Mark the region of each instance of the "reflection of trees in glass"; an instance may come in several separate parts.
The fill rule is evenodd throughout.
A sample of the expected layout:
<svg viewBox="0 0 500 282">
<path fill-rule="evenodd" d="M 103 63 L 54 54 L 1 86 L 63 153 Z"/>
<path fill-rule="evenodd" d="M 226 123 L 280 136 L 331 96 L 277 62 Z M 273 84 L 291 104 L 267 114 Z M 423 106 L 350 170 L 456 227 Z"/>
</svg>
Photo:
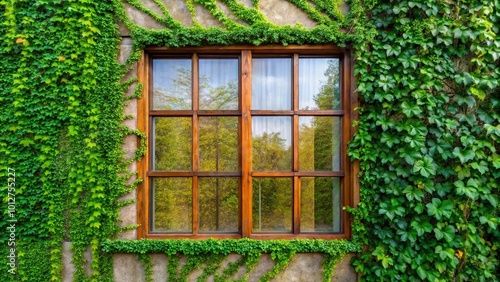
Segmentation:
<svg viewBox="0 0 500 282">
<path fill-rule="evenodd" d="M 252 138 L 253 155 L 252 156 L 252 169 L 255 171 L 285 171 L 291 169 L 291 147 L 286 145 L 286 139 L 280 137 L 280 132 L 273 132 L 271 133 L 265 132 L 260 136 L 256 136 Z"/>
<path fill-rule="evenodd" d="M 200 232 L 216 231 L 237 232 L 238 228 L 239 205 L 238 198 L 238 179 L 225 177 L 213 178 L 204 177 L 199 179 L 199 202 Z"/>
<path fill-rule="evenodd" d="M 175 177 L 169 178 L 153 178 L 154 204 L 154 231 L 171 231 L 186 232 L 191 231 L 192 213 L 192 199 L 191 178 Z"/>
<path fill-rule="evenodd" d="M 331 231 L 338 232 L 340 227 L 340 211 L 339 207 L 340 195 L 340 183 L 338 178 L 330 177 L 301 177 L 301 230 L 304 232 L 333 232 Z"/>
<path fill-rule="evenodd" d="M 171 81 L 164 82 L 154 86 L 153 93 L 153 110 L 187 110 L 191 109 L 192 85 L 192 78 L 191 69 L 177 67 L 175 70 L 175 75 L 172 75 Z"/>
<path fill-rule="evenodd" d="M 201 77 L 200 80 L 200 102 L 199 100 L 200 109 L 205 110 L 238 110 L 238 81 L 231 81 L 225 84 L 213 87 L 208 83 L 208 79 L 205 77 Z"/>
<path fill-rule="evenodd" d="M 340 171 L 340 118 L 334 117 L 314 116 L 316 117 L 300 117 L 299 121 L 300 125 L 299 161 L 301 171 Z M 301 230 L 306 232 L 321 231 L 329 232 L 339 231 L 340 215 L 340 183 L 338 178 L 328 177 L 301 177 Z M 314 102 L 319 110 L 340 109 L 339 68 L 338 60 L 329 60 L 327 69 L 324 74 L 327 79 L 322 84 L 318 93 L 314 95 Z"/>
<path fill-rule="evenodd" d="M 222 59 L 210 59 L 206 58 L 199 60 L 199 90 L 200 94 L 199 107 L 202 110 L 238 110 L 238 60 L 234 58 Z"/>
<path fill-rule="evenodd" d="M 238 118 L 227 116 L 200 116 L 199 121 L 199 165 L 201 171 L 238 171 Z M 199 178 L 199 215 L 200 231 L 238 231 L 239 204 L 238 199 L 238 182 L 236 178 Z M 154 170 L 172 171 L 179 170 L 192 170 L 191 162 L 192 156 L 192 117 L 159 117 L 155 119 L 154 138 Z M 191 210 L 188 219 L 185 213 L 182 217 L 174 207 L 184 208 L 188 200 L 190 208 L 192 199 L 191 188 L 191 181 L 188 189 L 180 189 L 178 178 L 165 178 L 156 182 L 155 191 L 155 226 L 159 229 L 171 231 L 185 231 L 186 226 L 181 225 L 176 221 L 182 221 L 188 225 L 191 231 Z M 238 110 L 238 82 L 233 80 L 223 84 L 216 81 L 209 81 L 207 77 L 200 77 L 200 93 L 199 108 L 205 110 Z M 188 93 L 191 98 L 191 71 L 183 68 L 177 68 L 170 89 L 156 88 L 154 95 L 155 102 L 162 106 L 161 110 L 191 109 L 191 99 L 182 100 L 185 95 L 177 95 L 173 92 Z"/>
<path fill-rule="evenodd" d="M 156 117 L 154 120 L 154 170 L 172 171 L 177 170 L 191 170 L 192 134 L 192 122 L 190 117 Z"/>
<path fill-rule="evenodd" d="M 323 171 L 340 170 L 340 118 L 329 118 L 315 117 L 313 122 L 314 130 L 314 170 Z M 337 226 L 340 219 L 340 185 L 337 178 L 319 177 L 313 179 L 314 185 L 314 231 L 339 231 Z M 339 65 L 338 60 L 329 60 L 327 69 L 325 73 L 327 80 L 322 86 L 319 93 L 314 98 L 315 102 L 320 110 L 325 109 L 336 109 L 340 108 L 340 86 Z"/>
<path fill-rule="evenodd" d="M 217 117 L 199 117 L 199 151 L 200 155 L 199 159 L 200 165 L 200 170 L 207 171 L 238 171 L 238 117 L 225 117 L 219 116 Z"/>
<path fill-rule="evenodd" d="M 326 81 L 322 82 L 319 93 L 314 96 L 314 100 L 319 110 L 340 109 L 340 87 L 339 64 L 339 60 L 328 60 L 328 67 L 324 74 Z"/>
<path fill-rule="evenodd" d="M 301 110 L 325 110 L 340 109 L 340 85 L 339 60 L 337 59 L 315 58 L 299 58 L 299 106 Z"/>
<path fill-rule="evenodd" d="M 290 231 L 292 226 L 292 178 L 255 178 L 254 176 L 252 186 L 252 228 L 254 232 L 269 231 Z"/>
</svg>

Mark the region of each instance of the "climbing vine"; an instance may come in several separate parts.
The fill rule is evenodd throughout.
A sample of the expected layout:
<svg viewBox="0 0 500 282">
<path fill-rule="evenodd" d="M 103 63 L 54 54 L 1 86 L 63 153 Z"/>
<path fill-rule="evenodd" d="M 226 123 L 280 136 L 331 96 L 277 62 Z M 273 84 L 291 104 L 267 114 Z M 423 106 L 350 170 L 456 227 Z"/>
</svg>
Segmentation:
<svg viewBox="0 0 500 282">
<path fill-rule="evenodd" d="M 358 91 L 362 96 L 358 133 L 350 147 L 351 157 L 360 160 L 361 202 L 357 209 L 351 209 L 356 218 L 353 227 L 356 239 L 367 246 L 353 263 L 364 281 L 396 280 L 401 281 L 466 281 L 473 277 L 479 281 L 496 281 L 500 279 L 499 232 L 500 160 L 498 151 L 500 147 L 500 67 L 500 1 L 420 1 L 379 1 L 371 12 L 371 21 L 377 26 L 377 35 L 373 41 L 359 46 L 356 68 L 358 79 Z"/>
<path fill-rule="evenodd" d="M 123 116 L 123 93 L 120 88 L 121 70 L 116 60 L 119 40 L 113 11 L 115 3 L 102 1 L 1 1 L 0 14 L 2 73 L 1 77 L 2 103 L 0 149 L 0 179 L 6 183 L 8 167 L 16 171 L 15 191 L 16 247 L 17 262 L 12 270 L 15 274 L 5 271 L 0 274 L 2 281 L 17 280 L 60 281 L 62 276 L 62 242 L 71 240 L 76 270 L 75 279 L 81 281 L 91 279 L 84 271 L 84 262 L 83 254 L 89 246 L 92 254 L 91 278 L 103 277 L 108 258 L 101 254 L 100 242 L 118 232 L 118 198 L 127 192 L 125 182 L 127 175 L 122 149 L 124 134 L 121 127 Z M 40 264 L 26 257 L 27 247 L 41 243 L 46 248 L 45 257 L 41 251 L 38 255 L 49 259 L 49 264 Z M 6 230 L 6 220 L 0 223 L 1 230 Z M 2 232 L 1 243 L 7 245 Z M 2 195 L 8 194 L 2 185 Z M 34 265 L 41 265 L 36 272 Z"/>
</svg>

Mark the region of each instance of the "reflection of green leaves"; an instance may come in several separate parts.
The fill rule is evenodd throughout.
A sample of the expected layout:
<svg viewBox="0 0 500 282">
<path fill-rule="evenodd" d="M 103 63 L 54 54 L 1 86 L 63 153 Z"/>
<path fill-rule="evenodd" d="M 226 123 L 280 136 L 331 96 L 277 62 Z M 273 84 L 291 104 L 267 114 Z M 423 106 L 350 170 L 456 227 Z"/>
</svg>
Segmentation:
<svg viewBox="0 0 500 282">
<path fill-rule="evenodd" d="M 253 151 L 252 160 L 252 169 L 258 171 L 270 171 L 289 170 L 291 166 L 291 155 L 290 148 L 286 148 L 285 139 L 281 138 L 278 132 L 269 133 L 265 132 L 260 137 L 253 137 L 252 142 Z"/>
</svg>

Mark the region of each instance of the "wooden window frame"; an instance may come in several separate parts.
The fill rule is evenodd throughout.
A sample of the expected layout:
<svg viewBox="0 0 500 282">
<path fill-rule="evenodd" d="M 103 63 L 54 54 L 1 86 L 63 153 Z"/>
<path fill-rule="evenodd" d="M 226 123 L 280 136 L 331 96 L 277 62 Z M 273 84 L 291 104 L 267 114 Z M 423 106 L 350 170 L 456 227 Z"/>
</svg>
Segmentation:
<svg viewBox="0 0 500 282">
<path fill-rule="evenodd" d="M 143 159 L 137 163 L 138 174 L 144 181 L 137 186 L 137 216 L 138 222 L 137 237 L 153 239 L 180 238 L 202 239 L 215 238 L 292 239 L 298 238 L 351 239 L 350 217 L 346 211 L 342 209 L 340 233 L 330 233 L 316 232 L 300 233 L 300 176 L 341 176 L 341 206 L 355 206 L 359 201 L 359 185 L 357 177 L 359 170 L 359 164 L 350 160 L 346 155 L 348 142 L 352 139 L 356 129 L 351 123 L 357 119 L 356 107 L 358 103 L 353 72 L 354 61 L 352 48 L 340 48 L 334 45 L 298 45 L 296 46 L 242 46 L 187 48 L 173 48 L 153 47 L 144 49 L 138 65 L 138 82 L 143 84 L 143 95 L 138 101 L 138 111 L 137 122 L 139 131 L 146 132 L 148 143 L 148 149 Z M 193 226 L 192 233 L 161 233 L 151 232 L 150 223 L 151 214 L 150 197 L 150 176 L 192 176 L 192 187 L 197 187 L 197 176 L 240 176 L 239 199 L 239 233 L 198 233 L 196 220 L 198 216 L 197 189 L 193 189 Z M 212 55 L 222 58 L 234 56 L 240 57 L 239 90 L 239 102 L 238 110 L 211 111 L 207 110 L 187 110 L 153 111 L 148 108 L 151 95 L 152 58 L 181 56 L 187 58 L 197 59 L 197 54 Z M 252 172 L 251 122 L 252 116 L 273 116 L 271 115 L 292 116 L 292 137 L 294 143 L 298 142 L 298 116 L 342 116 L 341 172 L 307 172 L 298 170 L 298 145 L 293 146 L 292 161 L 292 171 L 282 172 Z M 239 157 L 239 172 L 199 172 L 197 166 L 197 116 L 223 116 L 221 115 L 239 116 L 239 130 L 238 139 L 240 152 Z M 193 129 L 192 172 L 150 172 L 151 153 L 149 149 L 152 136 L 150 121 L 155 115 L 162 116 L 176 116 L 193 117 Z M 293 177 L 293 216 L 291 233 L 252 233 L 252 176 Z M 341 79 L 341 110 L 298 110 L 298 61 L 299 55 L 322 57 L 333 56 L 340 59 Z M 252 72 L 252 58 L 253 54 L 275 56 L 285 54 L 293 59 L 292 80 L 293 109 L 289 111 L 271 111 L 251 110 Z M 198 109 L 198 76 L 194 74 L 192 83 L 193 87 L 192 109 Z M 193 73 L 197 72 L 198 63 L 193 63 Z"/>
</svg>

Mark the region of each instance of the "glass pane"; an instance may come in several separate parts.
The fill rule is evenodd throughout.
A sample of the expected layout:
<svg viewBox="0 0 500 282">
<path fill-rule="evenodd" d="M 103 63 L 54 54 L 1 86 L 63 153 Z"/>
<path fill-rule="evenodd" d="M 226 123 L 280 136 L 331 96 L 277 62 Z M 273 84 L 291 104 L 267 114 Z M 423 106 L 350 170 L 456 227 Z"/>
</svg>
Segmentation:
<svg viewBox="0 0 500 282">
<path fill-rule="evenodd" d="M 252 162 L 252 169 L 255 171 L 290 171 L 291 169 L 292 144 L 291 123 L 291 117 L 259 117 L 261 116 L 252 118 L 252 145 L 253 149 Z"/>
<path fill-rule="evenodd" d="M 152 110 L 190 110 L 192 107 L 192 67 L 190 59 L 153 59 L 153 93 Z"/>
<path fill-rule="evenodd" d="M 192 123 L 190 117 L 158 117 L 153 119 L 153 150 L 154 154 L 153 159 L 153 170 L 173 171 L 178 170 L 191 170 L 192 148 Z"/>
<path fill-rule="evenodd" d="M 336 177 L 301 177 L 301 225 L 301 232 L 340 232 L 341 211 L 340 188 L 340 179 Z"/>
<path fill-rule="evenodd" d="M 199 154 L 200 170 L 207 171 L 238 171 L 238 117 L 199 117 Z"/>
<path fill-rule="evenodd" d="M 239 75 L 238 66 L 238 59 L 199 59 L 199 86 L 200 96 L 199 107 L 203 110 L 238 110 L 238 79 Z"/>
<path fill-rule="evenodd" d="M 333 58 L 299 58 L 299 106 L 300 110 L 325 110 L 340 109 L 340 68 L 339 59 Z"/>
<path fill-rule="evenodd" d="M 152 184 L 153 192 L 153 218 L 152 227 L 153 231 L 176 232 L 191 232 L 192 228 L 192 182 L 191 178 L 183 177 L 173 177 L 171 178 L 153 178 Z"/>
<path fill-rule="evenodd" d="M 316 117 L 299 117 L 299 167 L 301 171 L 340 171 L 340 154 L 341 134 L 340 117 L 314 116 Z"/>
<path fill-rule="evenodd" d="M 252 60 L 252 109 L 257 110 L 291 110 L 292 93 L 291 89 L 292 85 L 291 58 L 257 58 Z"/>
<path fill-rule="evenodd" d="M 271 231 L 282 232 L 290 232 L 292 229 L 292 205 L 293 201 L 292 196 L 292 178 L 253 178 L 252 185 L 252 232 L 259 232 Z"/>
<path fill-rule="evenodd" d="M 238 232 L 239 205 L 238 196 L 238 178 L 233 178 L 223 177 L 215 178 L 199 177 L 199 226 L 200 232 Z"/>
</svg>

